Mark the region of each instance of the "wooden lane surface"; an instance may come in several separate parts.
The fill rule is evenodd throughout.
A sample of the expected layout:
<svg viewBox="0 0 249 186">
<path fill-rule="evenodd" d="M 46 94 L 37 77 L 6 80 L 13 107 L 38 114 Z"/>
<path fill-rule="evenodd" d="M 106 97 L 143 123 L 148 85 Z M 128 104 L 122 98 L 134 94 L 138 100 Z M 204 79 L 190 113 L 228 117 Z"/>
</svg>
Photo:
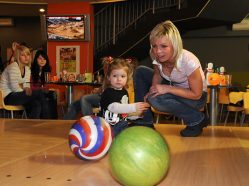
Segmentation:
<svg viewBox="0 0 249 186">
<path fill-rule="evenodd" d="M 8 120 L 0 119 L 0 185 L 29 185 L 78 185 L 83 185 L 100 186 L 107 185 L 116 186 L 120 185 L 110 175 L 108 163 L 108 155 L 99 161 L 83 161 L 76 158 L 70 151 L 68 145 L 67 136 L 73 121 L 67 121 L 59 120 L 55 121 L 27 120 Z M 232 127 L 216 126 L 205 128 L 202 137 L 192 138 L 183 138 L 179 136 L 179 131 L 185 126 L 179 125 L 157 124 L 156 128 L 166 139 L 170 147 L 171 159 L 171 163 L 168 173 L 163 181 L 157 185 L 162 186 L 168 185 L 171 186 L 210 186 L 249 186 L 249 181 L 248 177 L 249 169 L 249 127 Z"/>
</svg>

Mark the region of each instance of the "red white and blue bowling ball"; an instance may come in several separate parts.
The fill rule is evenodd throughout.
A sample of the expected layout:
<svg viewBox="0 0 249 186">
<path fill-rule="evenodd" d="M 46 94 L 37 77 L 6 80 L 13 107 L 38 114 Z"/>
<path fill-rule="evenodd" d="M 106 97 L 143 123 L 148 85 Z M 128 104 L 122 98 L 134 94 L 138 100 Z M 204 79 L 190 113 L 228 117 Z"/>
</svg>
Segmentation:
<svg viewBox="0 0 249 186">
<path fill-rule="evenodd" d="M 72 126 L 69 133 L 69 145 L 71 149 L 71 150 L 75 156 L 83 160 L 97 160 L 103 157 L 108 151 L 112 143 L 113 137 L 112 130 L 110 126 L 103 118 L 91 115 L 92 116 L 85 116 L 76 121 Z"/>
</svg>

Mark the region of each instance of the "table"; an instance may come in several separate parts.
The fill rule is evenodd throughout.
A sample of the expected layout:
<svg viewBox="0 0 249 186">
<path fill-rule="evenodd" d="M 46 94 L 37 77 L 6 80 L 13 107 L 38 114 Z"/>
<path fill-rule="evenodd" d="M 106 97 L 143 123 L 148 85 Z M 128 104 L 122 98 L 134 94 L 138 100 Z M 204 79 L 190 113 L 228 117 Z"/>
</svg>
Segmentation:
<svg viewBox="0 0 249 186">
<path fill-rule="evenodd" d="M 104 185 L 121 186 L 111 175 L 109 170 L 108 155 L 98 161 L 84 161 L 76 158 L 70 150 L 68 144 L 68 134 L 71 126 L 74 120 L 22 120 L 0 119 L 0 178 L 1 186 L 23 185 L 27 186 L 42 185 L 50 185 L 48 186 L 60 185 L 77 186 L 81 185 L 102 186 Z M 186 126 L 173 124 L 155 124 L 156 130 L 161 133 L 166 140 L 169 146 L 171 156 L 170 161 L 170 167 L 167 175 L 158 186 L 163 186 L 167 185 L 174 186 L 193 185 L 210 186 L 232 186 L 236 185 L 245 186 L 249 185 L 248 173 L 249 169 L 249 127 L 219 126 L 210 126 L 204 129 L 202 136 L 195 138 L 184 138 L 179 135 L 180 130 Z"/>
<path fill-rule="evenodd" d="M 53 84 L 67 86 L 67 101 L 68 107 L 70 106 L 73 100 L 73 86 L 77 85 L 77 86 L 81 85 L 79 86 L 88 86 L 95 87 L 99 87 L 103 84 L 92 82 L 65 82 L 60 81 L 56 82 L 46 82 L 46 84 Z"/>
<path fill-rule="evenodd" d="M 220 88 L 243 88 L 243 87 L 231 85 L 229 86 L 224 86 L 218 85 L 214 86 L 212 85 L 208 85 L 208 88 L 210 88 L 210 110 L 209 108 L 210 112 L 210 123 L 211 125 L 215 125 L 217 124 L 218 112 L 218 107 L 219 103 L 218 98 L 218 93 Z"/>
</svg>

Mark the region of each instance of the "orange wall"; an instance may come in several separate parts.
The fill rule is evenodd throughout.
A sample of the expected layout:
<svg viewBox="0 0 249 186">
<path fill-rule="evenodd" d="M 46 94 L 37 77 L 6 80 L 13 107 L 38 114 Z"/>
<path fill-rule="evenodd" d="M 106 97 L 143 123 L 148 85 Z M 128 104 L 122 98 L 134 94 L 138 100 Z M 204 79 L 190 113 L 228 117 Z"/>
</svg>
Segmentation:
<svg viewBox="0 0 249 186">
<path fill-rule="evenodd" d="M 94 35 L 94 26 L 93 22 L 94 20 L 93 11 L 93 7 L 87 2 L 72 2 L 70 3 L 60 3 L 48 4 L 48 8 L 47 15 L 56 15 L 85 14 L 89 14 L 90 16 L 90 30 L 91 40 L 88 42 L 66 42 L 48 41 L 47 46 L 48 54 L 50 61 L 52 69 L 52 74 L 55 75 L 56 73 L 56 46 L 80 46 L 80 72 L 83 73 L 86 71 L 88 72 L 92 72 L 93 70 L 93 51 L 94 39 L 93 41 Z"/>
</svg>

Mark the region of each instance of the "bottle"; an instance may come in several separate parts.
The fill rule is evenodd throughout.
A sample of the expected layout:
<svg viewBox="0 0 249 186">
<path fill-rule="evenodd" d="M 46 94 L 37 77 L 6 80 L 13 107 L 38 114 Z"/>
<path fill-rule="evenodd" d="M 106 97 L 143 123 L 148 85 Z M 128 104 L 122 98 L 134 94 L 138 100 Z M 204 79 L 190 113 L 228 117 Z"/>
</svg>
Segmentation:
<svg viewBox="0 0 249 186">
<path fill-rule="evenodd" d="M 220 84 L 218 85 L 222 86 L 226 86 L 226 82 L 225 73 L 225 69 L 223 66 L 219 68 L 220 82 Z"/>
<path fill-rule="evenodd" d="M 68 80 L 68 75 L 67 70 L 63 69 L 62 72 L 62 80 L 63 82 L 67 82 Z"/>
<path fill-rule="evenodd" d="M 206 76 L 206 84 L 209 85 L 210 85 L 208 81 L 208 77 L 212 72 L 213 74 L 214 69 L 213 71 L 213 63 L 209 62 L 211 63 L 208 63 L 207 71 Z"/>
</svg>

